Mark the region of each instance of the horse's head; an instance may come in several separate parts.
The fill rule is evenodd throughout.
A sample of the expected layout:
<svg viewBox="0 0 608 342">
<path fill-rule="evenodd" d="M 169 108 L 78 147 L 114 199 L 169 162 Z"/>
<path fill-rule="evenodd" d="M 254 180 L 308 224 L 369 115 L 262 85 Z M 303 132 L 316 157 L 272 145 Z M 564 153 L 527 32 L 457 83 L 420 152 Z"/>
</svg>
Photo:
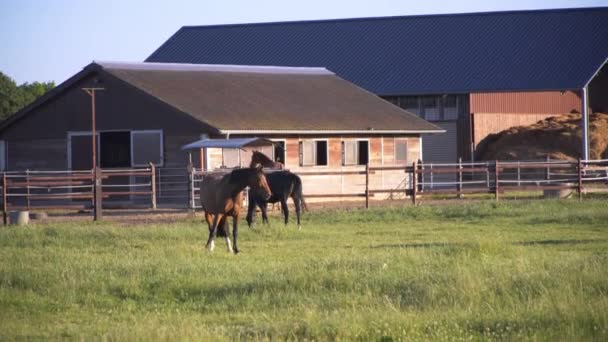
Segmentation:
<svg viewBox="0 0 608 342">
<path fill-rule="evenodd" d="M 268 185 L 266 178 L 264 174 L 262 165 L 252 168 L 252 172 L 248 181 L 248 185 L 253 192 L 267 200 L 271 197 L 271 191 Z"/>
<path fill-rule="evenodd" d="M 271 195 L 271 191 L 269 187 L 261 165 L 250 168 L 236 169 L 231 172 L 229 176 L 230 182 L 231 183 L 236 185 L 239 190 L 249 186 L 250 190 L 252 193 L 265 199 L 265 200 L 269 199 Z"/>
</svg>

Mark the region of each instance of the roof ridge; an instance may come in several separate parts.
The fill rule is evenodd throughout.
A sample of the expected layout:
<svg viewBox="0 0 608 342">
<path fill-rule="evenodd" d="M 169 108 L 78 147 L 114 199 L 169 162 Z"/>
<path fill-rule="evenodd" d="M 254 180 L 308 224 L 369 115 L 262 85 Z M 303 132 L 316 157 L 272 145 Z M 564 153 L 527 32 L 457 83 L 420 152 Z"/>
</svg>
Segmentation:
<svg viewBox="0 0 608 342">
<path fill-rule="evenodd" d="M 608 6 L 597 6 L 593 7 L 582 7 L 560 8 L 536 9 L 507 10 L 499 11 L 466 12 L 458 13 L 419 14 L 409 15 L 382 16 L 366 17 L 333 18 L 325 19 L 319 19 L 284 21 L 254 22 L 244 23 L 221 24 L 203 25 L 183 25 L 176 33 L 180 31 L 188 29 L 217 28 L 223 28 L 249 26 L 269 26 L 274 25 L 323 23 L 344 22 L 355 21 L 378 20 L 410 19 L 417 18 L 429 18 L 457 16 L 479 16 L 496 15 L 517 14 L 534 13 L 577 12 L 593 10 L 608 10 Z"/>
<path fill-rule="evenodd" d="M 149 70 L 150 71 L 156 70 L 161 71 L 201 71 L 247 73 L 287 74 L 303 74 L 326 75 L 334 75 L 334 73 L 323 67 L 309 67 L 287 66 L 242 65 L 228 64 L 201 64 L 179 63 L 140 62 L 99 61 L 93 61 L 93 63 L 105 69 Z"/>
</svg>

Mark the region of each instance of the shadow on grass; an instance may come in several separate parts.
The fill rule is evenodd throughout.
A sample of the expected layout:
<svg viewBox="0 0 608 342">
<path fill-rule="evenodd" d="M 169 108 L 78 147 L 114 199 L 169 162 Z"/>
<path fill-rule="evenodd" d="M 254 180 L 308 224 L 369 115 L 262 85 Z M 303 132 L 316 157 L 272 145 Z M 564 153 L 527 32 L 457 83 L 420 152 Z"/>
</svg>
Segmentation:
<svg viewBox="0 0 608 342">
<path fill-rule="evenodd" d="M 476 245 L 472 243 L 435 242 L 430 242 L 428 243 L 412 243 L 390 244 L 385 244 L 369 247 L 373 249 L 392 248 L 436 248 L 459 247 L 472 247 Z M 587 244 L 591 243 L 604 242 L 608 241 L 607 239 L 570 239 L 562 240 L 550 239 L 548 240 L 520 241 L 512 242 L 509 244 L 523 246 L 546 245 L 555 245 L 578 244 Z"/>
</svg>

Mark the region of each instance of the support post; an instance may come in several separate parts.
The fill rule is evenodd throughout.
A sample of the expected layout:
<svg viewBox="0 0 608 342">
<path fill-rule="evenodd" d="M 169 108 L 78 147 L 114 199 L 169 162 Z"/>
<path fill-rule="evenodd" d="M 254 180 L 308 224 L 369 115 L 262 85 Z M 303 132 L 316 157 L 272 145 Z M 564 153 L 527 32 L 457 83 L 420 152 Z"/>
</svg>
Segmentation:
<svg viewBox="0 0 608 342">
<path fill-rule="evenodd" d="M 589 102 L 588 87 L 584 87 L 582 90 L 582 145 L 583 143 L 582 149 L 582 153 L 581 155 L 583 160 L 589 160 Z"/>
<path fill-rule="evenodd" d="M 457 189 L 458 195 L 457 193 L 457 198 L 463 198 L 462 192 L 463 186 L 462 188 L 463 177 L 463 173 L 462 168 L 463 170 L 462 161 L 462 157 L 459 157 L 458 160 L 458 180 Z"/>
<path fill-rule="evenodd" d="M 487 160 L 485 164 L 486 168 L 486 186 L 488 189 L 489 192 L 490 190 L 490 165 L 488 161 Z"/>
<path fill-rule="evenodd" d="M 150 162 L 150 169 L 151 189 L 151 206 L 153 210 L 157 210 L 156 193 L 156 169 L 154 164 Z"/>
<path fill-rule="evenodd" d="M 365 206 L 367 210 L 369 207 L 369 174 L 370 172 L 369 167 L 369 163 L 366 163 L 365 174 Z"/>
<path fill-rule="evenodd" d="M 413 162 L 412 167 L 412 202 L 415 207 L 417 204 L 417 190 L 418 186 L 417 177 L 418 177 L 417 168 L 418 166 L 416 162 Z"/>
<path fill-rule="evenodd" d="M 495 200 L 498 201 L 499 199 L 499 163 L 496 159 L 495 161 Z"/>
<path fill-rule="evenodd" d="M 546 157 L 545 178 L 545 180 L 550 180 L 550 157 L 548 154 Z"/>
<path fill-rule="evenodd" d="M 6 173 L 3 173 L 2 180 L 2 191 L 3 211 L 3 222 L 5 226 L 8 224 L 8 211 L 7 192 L 8 192 L 7 187 L 8 185 L 6 177 Z"/>
<path fill-rule="evenodd" d="M 194 199 L 193 192 L 194 192 L 193 187 L 193 170 L 194 168 L 192 164 L 193 163 L 189 163 L 187 167 L 188 179 L 188 187 L 187 185 L 188 191 L 188 209 L 192 211 L 194 210 L 194 206 L 193 203 Z"/>
<path fill-rule="evenodd" d="M 99 221 L 102 217 L 102 196 L 103 198 L 102 189 L 102 180 L 100 167 L 94 166 L 93 171 L 94 193 L 94 204 L 93 208 L 94 214 L 94 221 Z"/>
<path fill-rule="evenodd" d="M 580 157 L 578 160 L 578 189 L 579 201 L 582 201 L 583 197 L 583 163 Z"/>
<path fill-rule="evenodd" d="M 29 174 L 29 169 L 26 169 L 25 173 L 26 175 L 26 206 L 29 211 L 30 208 L 30 204 L 31 206 L 30 199 L 30 193 Z"/>
</svg>

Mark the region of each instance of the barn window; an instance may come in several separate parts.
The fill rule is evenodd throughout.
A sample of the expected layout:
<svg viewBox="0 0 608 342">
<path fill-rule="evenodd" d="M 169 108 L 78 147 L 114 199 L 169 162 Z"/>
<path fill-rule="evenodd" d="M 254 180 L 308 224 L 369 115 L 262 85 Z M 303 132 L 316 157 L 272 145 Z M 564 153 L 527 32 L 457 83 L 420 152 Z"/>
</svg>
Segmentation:
<svg viewBox="0 0 608 342">
<path fill-rule="evenodd" d="M 366 165 L 369 160 L 369 141 L 342 141 L 342 165 Z"/>
<path fill-rule="evenodd" d="M 459 115 L 459 103 L 460 97 L 456 95 L 445 95 L 443 98 L 443 120 L 457 120 Z"/>
<path fill-rule="evenodd" d="M 408 160 L 407 159 L 407 150 L 408 152 L 407 144 L 407 140 L 405 139 L 395 139 L 395 160 L 396 164 L 407 164 Z"/>
<path fill-rule="evenodd" d="M 328 165 L 328 160 L 327 141 L 323 140 L 309 140 L 305 141 L 300 141 L 300 166 L 321 166 Z"/>
<path fill-rule="evenodd" d="M 440 108 L 438 98 L 435 96 L 426 96 L 422 98 L 422 105 L 424 113 L 423 117 L 427 120 L 432 121 L 437 121 L 441 120 Z"/>
<path fill-rule="evenodd" d="M 163 140 L 162 131 L 158 130 L 146 130 L 144 131 L 131 131 L 131 156 L 132 166 L 148 166 L 150 162 L 157 166 L 163 166 Z"/>
<path fill-rule="evenodd" d="M 285 165 L 286 161 L 286 150 L 285 141 L 275 141 L 274 146 L 274 160 L 281 163 Z"/>
<path fill-rule="evenodd" d="M 222 166 L 228 168 L 233 168 L 238 167 L 240 166 L 240 162 L 239 149 L 231 148 L 223 148 L 222 151 Z"/>
</svg>

